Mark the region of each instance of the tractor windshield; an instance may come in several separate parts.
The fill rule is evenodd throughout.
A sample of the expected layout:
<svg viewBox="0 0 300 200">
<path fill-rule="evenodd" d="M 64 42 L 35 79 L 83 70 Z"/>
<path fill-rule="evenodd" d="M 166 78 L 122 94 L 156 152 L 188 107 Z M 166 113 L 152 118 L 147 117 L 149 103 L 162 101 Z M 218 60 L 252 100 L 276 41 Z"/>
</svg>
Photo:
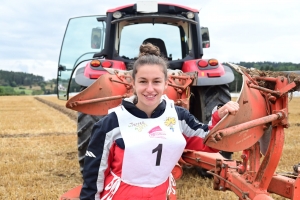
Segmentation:
<svg viewBox="0 0 300 200">
<path fill-rule="evenodd" d="M 118 51 L 120 56 L 126 59 L 134 59 L 138 56 L 139 48 L 141 44 L 149 42 L 159 47 L 161 51 L 162 55 L 170 60 L 178 60 L 182 59 L 187 55 L 192 47 L 188 33 L 189 27 L 189 23 L 185 22 L 169 23 L 143 23 L 139 24 L 122 22 L 119 25 L 119 33 L 116 37 L 116 44 L 120 44 L 115 48 L 119 50 Z"/>
<path fill-rule="evenodd" d="M 71 85 L 75 83 L 71 78 L 74 73 L 73 69 L 80 63 L 86 60 L 92 59 L 94 54 L 101 51 L 104 47 L 105 34 L 105 30 L 106 26 L 105 21 L 98 21 L 97 18 L 102 16 L 91 16 L 87 17 L 83 17 L 75 18 L 70 19 L 65 33 L 60 54 L 57 77 L 58 95 L 58 99 L 68 99 L 68 92 L 79 92 Z"/>
</svg>

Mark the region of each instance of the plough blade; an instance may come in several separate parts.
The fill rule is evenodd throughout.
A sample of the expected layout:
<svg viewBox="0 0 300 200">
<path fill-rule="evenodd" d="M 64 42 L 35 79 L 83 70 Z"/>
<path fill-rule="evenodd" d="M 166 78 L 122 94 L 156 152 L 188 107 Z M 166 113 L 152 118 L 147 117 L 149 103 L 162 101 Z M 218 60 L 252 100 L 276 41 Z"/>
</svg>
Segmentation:
<svg viewBox="0 0 300 200">
<path fill-rule="evenodd" d="M 243 83 L 240 95 L 237 100 L 239 104 L 240 108 L 238 112 L 234 115 L 229 114 L 224 118 L 211 130 L 209 134 L 205 139 L 205 144 L 210 147 L 215 148 L 221 150 L 234 152 L 243 150 L 248 148 L 255 144 L 261 137 L 264 133 L 265 126 L 264 124 L 249 128 L 250 129 L 245 130 L 245 125 L 242 131 L 237 132 L 231 135 L 230 132 L 234 132 L 237 127 L 233 126 L 238 125 L 267 116 L 268 105 L 260 91 L 256 89 L 250 88 L 247 83 L 252 82 L 249 78 L 244 72 L 240 71 L 242 74 L 243 79 Z M 226 128 L 228 128 L 226 132 Z"/>
<path fill-rule="evenodd" d="M 126 78 L 122 78 L 121 81 L 118 76 L 109 74 L 104 74 L 91 85 L 87 88 L 78 94 L 68 100 L 65 107 L 87 114 L 94 115 L 106 115 L 109 109 L 120 105 L 122 98 L 128 97 L 132 95 L 132 89 L 130 84 L 130 80 Z M 124 83 L 119 83 L 122 82 Z"/>
</svg>

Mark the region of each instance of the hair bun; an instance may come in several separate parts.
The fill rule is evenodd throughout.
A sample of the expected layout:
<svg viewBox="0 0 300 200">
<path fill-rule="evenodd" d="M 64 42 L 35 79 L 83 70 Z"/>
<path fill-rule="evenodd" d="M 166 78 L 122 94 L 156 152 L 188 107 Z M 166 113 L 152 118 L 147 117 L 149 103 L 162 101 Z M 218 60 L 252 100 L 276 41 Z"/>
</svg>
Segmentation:
<svg viewBox="0 0 300 200">
<path fill-rule="evenodd" d="M 150 43 L 144 43 L 146 44 L 142 44 L 140 47 L 139 52 L 140 50 L 139 57 L 146 55 L 151 55 L 160 56 L 161 52 L 160 54 L 160 50 L 159 47 L 156 46 Z"/>
</svg>

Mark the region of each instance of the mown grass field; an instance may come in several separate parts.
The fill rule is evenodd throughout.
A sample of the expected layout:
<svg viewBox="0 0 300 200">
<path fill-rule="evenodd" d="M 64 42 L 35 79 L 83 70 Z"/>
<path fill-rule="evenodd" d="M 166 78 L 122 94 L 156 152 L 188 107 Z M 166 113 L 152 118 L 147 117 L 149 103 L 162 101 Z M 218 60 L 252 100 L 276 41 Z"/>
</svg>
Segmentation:
<svg viewBox="0 0 300 200">
<path fill-rule="evenodd" d="M 82 181 L 77 160 L 77 149 L 76 122 L 68 116 L 37 100 L 32 96 L 10 96 L 8 97 L 0 97 L 0 175 L 1 179 L 0 184 L 0 199 L 7 200 L 14 199 L 27 200 L 47 200 L 58 199 L 61 194 L 74 187 L 82 183 Z M 212 180 L 200 178 L 195 170 L 184 170 L 184 175 L 177 183 L 178 199 L 185 200 L 208 199 L 220 199 L 225 200 L 238 199 L 236 195 L 229 191 L 225 192 L 214 191 L 212 188 Z M 294 98 L 289 103 L 289 116 L 290 128 L 285 130 L 286 133 L 284 151 L 276 172 L 290 172 L 293 165 L 299 163 L 300 151 L 300 140 L 298 136 L 300 128 L 300 98 Z M 55 96 L 40 97 L 59 105 L 64 106 L 66 102 L 58 100 Z M 274 199 L 282 199 L 284 198 L 273 195 Z M 240 154 L 236 153 L 234 157 L 238 158 Z M 76 115 L 76 111 L 72 114 Z"/>
</svg>

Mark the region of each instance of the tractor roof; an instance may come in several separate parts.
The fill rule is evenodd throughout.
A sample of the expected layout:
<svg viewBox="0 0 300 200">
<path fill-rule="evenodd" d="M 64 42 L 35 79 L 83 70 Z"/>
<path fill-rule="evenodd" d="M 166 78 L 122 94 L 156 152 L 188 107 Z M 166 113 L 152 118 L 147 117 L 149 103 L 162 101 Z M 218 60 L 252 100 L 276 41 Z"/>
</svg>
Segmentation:
<svg viewBox="0 0 300 200">
<path fill-rule="evenodd" d="M 178 11 L 176 12 L 185 12 L 189 11 L 198 13 L 199 11 L 200 10 L 196 9 L 181 5 L 177 4 L 167 3 L 158 3 L 158 6 L 159 10 L 164 7 L 171 7 L 173 8 L 172 12 L 173 11 L 177 9 Z M 129 4 L 127 5 L 121 6 L 107 10 L 107 13 L 109 13 L 117 11 L 131 12 L 136 10 L 135 7 L 136 4 Z"/>
</svg>

